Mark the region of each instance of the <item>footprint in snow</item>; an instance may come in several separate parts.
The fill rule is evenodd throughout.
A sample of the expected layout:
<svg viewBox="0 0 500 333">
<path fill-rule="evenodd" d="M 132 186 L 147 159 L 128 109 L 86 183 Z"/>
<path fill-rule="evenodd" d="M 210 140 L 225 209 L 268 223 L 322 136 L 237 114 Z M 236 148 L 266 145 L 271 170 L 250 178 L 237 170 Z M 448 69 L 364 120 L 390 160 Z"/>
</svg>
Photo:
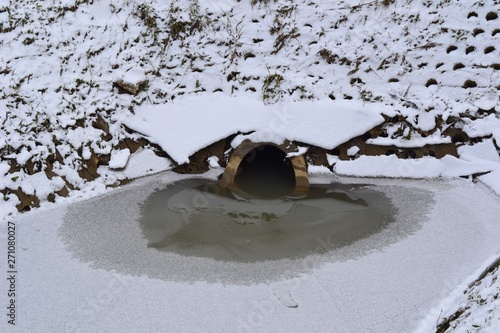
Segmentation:
<svg viewBox="0 0 500 333">
<path fill-rule="evenodd" d="M 280 303 L 289 308 L 296 308 L 298 307 L 298 303 L 292 298 L 291 294 L 288 290 L 282 289 L 277 289 L 273 288 L 273 294 L 277 299 Z"/>
</svg>

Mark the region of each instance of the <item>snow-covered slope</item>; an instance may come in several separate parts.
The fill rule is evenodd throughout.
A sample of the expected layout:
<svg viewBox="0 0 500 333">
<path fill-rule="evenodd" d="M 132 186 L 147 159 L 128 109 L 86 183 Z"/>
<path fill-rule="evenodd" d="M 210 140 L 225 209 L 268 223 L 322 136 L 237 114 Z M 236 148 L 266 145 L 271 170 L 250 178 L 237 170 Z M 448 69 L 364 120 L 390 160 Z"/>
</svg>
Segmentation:
<svg viewBox="0 0 500 333">
<path fill-rule="evenodd" d="M 474 143 L 490 136 L 499 141 L 499 37 L 498 1 L 338 1 L 268 1 L 260 0 L 228 1 L 99 1 L 63 0 L 50 2 L 29 1 L 0 3 L 0 171 L 0 189 L 10 204 L 1 206 L 28 209 L 42 201 L 68 195 L 74 190 L 116 183 L 120 178 L 106 172 L 112 150 L 129 149 L 132 154 L 141 146 L 150 146 L 138 134 L 126 129 L 120 120 L 132 115 L 139 106 L 169 103 L 186 95 L 246 97 L 262 104 L 288 103 L 305 99 L 318 100 L 354 100 L 368 104 L 375 102 L 385 105 L 386 123 L 368 145 L 418 146 L 426 143 Z M 35 183 L 44 190 L 30 190 L 26 183 Z"/>
</svg>

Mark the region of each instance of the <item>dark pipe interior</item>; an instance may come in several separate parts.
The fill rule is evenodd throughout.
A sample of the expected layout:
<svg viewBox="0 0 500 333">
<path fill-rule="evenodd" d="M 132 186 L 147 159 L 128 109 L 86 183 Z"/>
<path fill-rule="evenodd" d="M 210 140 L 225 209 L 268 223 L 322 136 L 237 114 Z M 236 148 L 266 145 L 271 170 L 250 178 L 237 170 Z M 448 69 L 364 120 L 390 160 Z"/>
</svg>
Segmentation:
<svg viewBox="0 0 500 333">
<path fill-rule="evenodd" d="M 279 197 L 291 193 L 295 187 L 296 182 L 294 169 L 292 164 L 283 151 L 276 147 L 268 145 L 264 145 L 257 148 L 248 153 L 241 162 L 238 168 L 235 178 L 235 185 L 246 193 L 260 197 Z"/>
</svg>

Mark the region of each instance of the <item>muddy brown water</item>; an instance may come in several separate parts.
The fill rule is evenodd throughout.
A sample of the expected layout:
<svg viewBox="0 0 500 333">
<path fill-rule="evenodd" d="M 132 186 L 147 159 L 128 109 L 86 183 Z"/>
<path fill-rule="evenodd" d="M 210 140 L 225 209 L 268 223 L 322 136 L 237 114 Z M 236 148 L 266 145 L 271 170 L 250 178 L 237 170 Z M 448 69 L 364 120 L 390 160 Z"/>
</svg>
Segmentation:
<svg viewBox="0 0 500 333">
<path fill-rule="evenodd" d="M 256 197 L 245 197 L 222 188 L 214 180 L 202 179 L 186 179 L 177 182 L 161 190 L 152 193 L 141 206 L 140 226 L 150 248 L 179 254 L 185 256 L 204 257 L 222 261 L 252 262 L 304 257 L 314 253 L 322 253 L 346 246 L 380 231 L 395 221 L 397 210 L 387 196 L 373 186 L 341 184 L 337 183 L 311 186 L 310 191 L 300 196 L 284 196 L 272 199 L 260 199 Z"/>
</svg>

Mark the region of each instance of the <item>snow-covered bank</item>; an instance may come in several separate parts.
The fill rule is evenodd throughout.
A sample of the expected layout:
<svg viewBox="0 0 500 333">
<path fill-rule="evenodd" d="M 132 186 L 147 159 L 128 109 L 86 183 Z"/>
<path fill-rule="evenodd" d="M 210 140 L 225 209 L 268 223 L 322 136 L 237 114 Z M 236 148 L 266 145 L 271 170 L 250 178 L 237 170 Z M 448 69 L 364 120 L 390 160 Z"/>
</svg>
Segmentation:
<svg viewBox="0 0 500 333">
<path fill-rule="evenodd" d="M 466 279 L 445 298 L 423 319 L 414 333 L 424 333 L 434 331 L 439 327 L 439 332 L 490 332 L 492 333 L 497 332 L 500 326 L 500 317 L 498 310 L 500 303 L 500 285 L 498 282 L 500 271 L 500 252 L 485 262 L 485 264 L 474 273 Z"/>
</svg>

